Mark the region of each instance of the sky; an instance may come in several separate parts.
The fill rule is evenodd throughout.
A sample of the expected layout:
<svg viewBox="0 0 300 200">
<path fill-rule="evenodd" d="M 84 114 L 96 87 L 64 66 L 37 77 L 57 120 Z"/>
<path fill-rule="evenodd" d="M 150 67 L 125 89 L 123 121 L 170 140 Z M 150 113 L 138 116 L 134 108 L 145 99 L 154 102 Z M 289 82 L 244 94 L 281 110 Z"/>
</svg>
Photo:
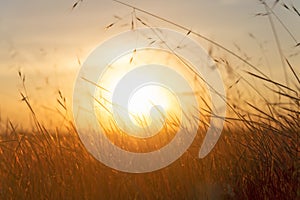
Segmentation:
<svg viewBox="0 0 300 200">
<path fill-rule="evenodd" d="M 45 0 L 41 1 L 35 0 L 12 0 L 8 1 L 2 0 L 0 4 L 0 112 L 2 123 L 8 119 L 20 126 L 25 126 L 29 121 L 29 111 L 21 100 L 20 91 L 22 91 L 22 86 L 18 76 L 18 71 L 25 75 L 28 96 L 35 107 L 43 116 L 44 121 L 52 121 L 51 115 L 56 112 L 58 93 L 59 89 L 70 104 L 72 97 L 74 82 L 81 65 L 90 52 L 105 40 L 122 31 L 130 29 L 130 26 L 121 26 L 130 23 L 131 18 L 127 17 L 117 25 L 109 30 L 105 30 L 106 26 L 115 21 L 114 15 L 121 16 L 127 15 L 133 10 L 109 0 L 84 0 L 73 10 L 74 0 Z M 190 28 L 214 40 L 238 53 L 252 58 L 251 62 L 257 64 L 264 71 L 277 81 L 284 82 L 283 71 L 270 24 L 267 16 L 254 16 L 258 13 L 265 13 L 264 8 L 258 1 L 252 0 L 191 0 L 187 1 L 171 0 L 160 1 L 156 0 L 149 1 L 141 0 L 126 0 L 126 2 Z M 300 52 L 299 47 L 295 48 L 296 42 L 284 29 L 273 15 L 274 22 L 278 33 L 283 51 L 295 68 L 296 72 L 299 73 L 300 56 L 294 55 Z M 299 43 L 300 40 L 300 17 L 294 13 L 285 9 L 279 3 L 273 10 Z M 170 28 L 175 28 L 141 13 L 136 13 L 155 25 Z M 293 5 L 299 9 L 300 4 L 298 0 L 283 1 L 289 6 Z M 199 40 L 205 48 L 210 47 L 206 42 Z M 273 5 L 273 0 L 268 0 L 269 6 Z M 255 36 L 255 40 L 250 37 L 249 33 Z M 258 46 L 263 45 L 263 52 Z"/>
</svg>

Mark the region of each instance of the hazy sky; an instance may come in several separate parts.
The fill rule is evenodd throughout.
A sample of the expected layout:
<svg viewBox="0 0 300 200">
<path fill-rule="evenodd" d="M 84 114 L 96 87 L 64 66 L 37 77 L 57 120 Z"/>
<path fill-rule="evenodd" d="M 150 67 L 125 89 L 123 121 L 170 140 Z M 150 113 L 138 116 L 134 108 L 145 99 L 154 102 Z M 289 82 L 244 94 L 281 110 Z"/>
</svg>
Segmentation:
<svg viewBox="0 0 300 200">
<path fill-rule="evenodd" d="M 17 73 L 20 69 L 26 76 L 26 82 L 31 100 L 41 112 L 49 107 L 55 109 L 58 89 L 62 90 L 70 102 L 71 100 L 73 84 L 80 66 L 78 60 L 82 63 L 89 53 L 101 42 L 122 30 L 127 30 L 130 26 L 119 28 L 123 24 L 130 23 L 130 17 L 126 18 L 115 27 L 108 31 L 103 28 L 115 20 L 114 15 L 123 16 L 128 14 L 132 10 L 109 0 L 85 0 L 72 11 L 73 0 L 42 0 L 11 0 L 7 1 L 1 0 L 0 5 L 0 109 L 2 118 L 8 118 L 17 123 L 27 119 L 27 111 L 21 102 L 19 92 L 21 88 Z M 250 61 L 262 66 L 268 66 L 272 68 L 272 76 L 277 80 L 282 80 L 283 76 L 280 61 L 269 22 L 266 16 L 255 16 L 255 14 L 264 12 L 264 8 L 257 0 L 191 0 L 187 1 L 171 0 L 153 0 L 149 1 L 141 0 L 127 0 L 126 2 L 174 21 L 217 41 L 239 53 L 234 44 L 238 45 L 248 56 L 254 58 Z M 294 48 L 295 42 L 273 16 L 284 54 L 290 59 L 299 74 L 300 56 L 289 56 L 298 52 L 300 47 Z M 298 41 L 300 41 L 300 17 L 284 8 L 279 3 L 273 10 Z M 138 12 L 136 14 L 159 26 L 165 26 L 165 24 Z M 300 1 L 296 0 L 283 1 L 289 6 L 293 5 L 300 10 Z M 258 42 L 249 36 L 249 32 L 256 36 Z M 259 47 L 259 43 L 264 45 L 264 54 Z M 263 70 L 269 73 L 267 67 L 262 67 Z M 271 7 L 273 1 L 269 0 L 269 4 Z M 52 111 L 47 111 L 50 116 Z M 204 46 L 208 44 L 203 42 Z M 260 60 L 261 56 L 265 58 Z"/>
</svg>

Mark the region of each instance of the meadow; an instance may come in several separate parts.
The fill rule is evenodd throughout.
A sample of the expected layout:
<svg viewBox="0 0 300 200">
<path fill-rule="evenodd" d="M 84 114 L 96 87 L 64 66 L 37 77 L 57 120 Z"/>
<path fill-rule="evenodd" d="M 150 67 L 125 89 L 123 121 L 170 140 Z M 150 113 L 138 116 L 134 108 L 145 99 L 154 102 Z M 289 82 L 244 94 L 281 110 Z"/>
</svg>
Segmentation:
<svg viewBox="0 0 300 200">
<path fill-rule="evenodd" d="M 32 130 L 26 130 L 18 127 L 9 120 L 0 119 L 1 126 L 0 143 L 0 199 L 170 199 L 300 199 L 299 176 L 300 168 L 299 155 L 300 117 L 300 90 L 299 67 L 292 64 L 287 57 L 281 54 L 288 74 L 289 84 L 277 81 L 261 72 L 245 58 L 241 57 L 215 42 L 210 42 L 218 48 L 234 56 L 244 64 L 246 69 L 243 74 L 238 74 L 228 59 L 211 53 L 218 66 L 231 81 L 226 82 L 228 114 L 221 137 L 212 151 L 203 159 L 198 159 L 198 153 L 208 126 L 209 117 L 215 117 L 208 106 L 202 109 L 203 119 L 193 144 L 179 159 L 169 166 L 155 172 L 139 174 L 124 173 L 110 168 L 102 164 L 89 154 L 80 140 L 72 119 L 65 118 L 62 127 L 46 127 L 40 120 L 27 94 L 25 75 L 20 71 L 18 75 L 21 83 L 20 94 L 23 104 L 27 107 L 32 119 Z M 67 101 L 59 91 L 58 104 L 58 113 L 64 117 L 66 113 L 72 113 L 68 110 Z M 201 39 L 201 35 L 181 27 L 190 34 Z M 136 22 L 147 26 L 146 22 L 141 18 L 137 17 Z M 260 92 L 259 87 L 265 87 L 266 93 Z M 259 86 L 253 86 L 253 79 Z M 299 43 L 294 47 L 299 49 Z M 77 7 L 79 0 L 73 7 Z M 169 23 L 163 19 L 164 23 Z"/>
<path fill-rule="evenodd" d="M 6 128 L 1 136 L 0 154 L 1 158 L 1 199 L 8 199 L 254 199 L 295 199 L 299 197 L 299 161 L 298 157 L 299 121 L 299 112 L 289 112 L 280 116 L 281 121 L 276 120 L 277 116 L 269 117 L 267 122 L 264 117 L 253 120 L 250 115 L 240 120 L 228 119 L 219 142 L 210 154 L 200 161 L 197 157 L 203 135 L 200 131 L 191 147 L 181 158 L 171 165 L 158 171 L 144 174 L 129 174 L 116 171 L 105 166 L 91 156 L 83 146 L 73 126 L 69 125 L 69 130 L 63 134 L 56 132 L 49 132 L 42 126 L 31 132 L 26 132 L 15 129 L 13 124 L 8 123 Z"/>
</svg>

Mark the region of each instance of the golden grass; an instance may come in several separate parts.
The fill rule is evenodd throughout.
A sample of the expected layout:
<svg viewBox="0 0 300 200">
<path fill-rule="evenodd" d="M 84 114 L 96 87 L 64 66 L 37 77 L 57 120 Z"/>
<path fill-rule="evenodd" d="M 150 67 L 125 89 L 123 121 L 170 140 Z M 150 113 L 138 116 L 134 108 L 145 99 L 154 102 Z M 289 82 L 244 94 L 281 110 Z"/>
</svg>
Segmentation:
<svg viewBox="0 0 300 200">
<path fill-rule="evenodd" d="M 158 171 L 142 174 L 130 174 L 117 171 L 105 166 L 92 157 L 83 146 L 71 121 L 65 124 L 66 130 L 49 131 L 39 122 L 29 99 L 24 96 L 24 100 L 35 121 L 35 126 L 31 132 L 18 130 L 9 120 L 0 137 L 0 170 L 1 183 L 0 198 L 5 199 L 158 199 L 254 199 L 294 199 L 299 197 L 299 139 L 300 127 L 299 98 L 298 93 L 287 93 L 294 89 L 270 80 L 251 74 L 260 81 L 267 82 L 280 88 L 278 95 L 289 100 L 287 104 L 266 102 L 269 111 L 256 106 L 255 101 L 246 103 L 249 109 L 244 109 L 244 104 L 229 99 L 227 103 L 234 109 L 233 117 L 228 117 L 220 139 L 215 147 L 209 155 L 203 159 L 198 159 L 198 152 L 206 132 L 208 117 L 218 117 L 212 115 L 209 108 L 203 108 L 203 117 L 195 140 L 186 153 L 173 164 Z M 144 147 L 138 145 L 129 139 L 123 145 L 137 148 L 129 150 L 143 151 Z M 60 92 L 58 101 L 61 107 L 67 108 L 65 99 Z M 117 138 L 112 138 L 120 145 L 125 141 L 117 134 Z M 20 73 L 20 77 L 24 85 L 24 93 L 26 93 L 24 75 Z"/>
<path fill-rule="evenodd" d="M 88 153 L 82 144 L 72 122 L 66 122 L 64 130 L 50 131 L 40 123 L 28 98 L 25 83 L 25 76 L 20 71 L 19 76 L 23 84 L 21 96 L 31 113 L 35 124 L 31 131 L 19 130 L 10 121 L 6 121 L 6 127 L 0 132 L 0 199 L 299 199 L 300 195 L 299 182 L 299 165 L 300 106 L 299 78 L 295 69 L 286 58 L 286 63 L 293 75 L 294 86 L 277 82 L 263 73 L 245 59 L 234 54 L 238 58 L 259 74 L 246 72 L 250 77 L 239 76 L 227 90 L 236 95 L 230 96 L 227 103 L 230 110 L 230 117 L 226 118 L 225 126 L 220 139 L 215 147 L 209 155 L 203 159 L 198 159 L 198 152 L 207 128 L 207 117 L 217 117 L 211 113 L 209 108 L 204 108 L 204 117 L 197 135 L 192 145 L 184 155 L 171 165 L 158 171 L 142 174 L 132 174 L 116 171 L 101 164 Z M 254 78 L 262 84 L 268 84 L 267 89 L 278 97 L 277 102 L 267 98 L 251 85 L 249 77 Z M 253 100 L 245 100 L 241 94 L 245 88 L 237 86 L 241 84 L 246 85 L 257 94 L 253 96 Z M 63 109 L 67 112 L 66 100 L 60 92 L 58 102 Z M 230 53 L 234 53 L 213 41 L 211 43 Z M 217 63 L 222 62 L 229 65 L 226 59 L 216 59 Z M 188 29 L 181 27 L 190 34 L 198 34 Z M 137 18 L 143 25 L 147 25 L 141 18 Z M 143 150 L 143 146 L 138 146 L 136 151 Z M 76 1 L 74 8 L 82 1 Z M 262 101 L 256 102 L 257 95 Z M 294 7 L 288 8 L 292 10 L 297 11 Z M 119 145 L 122 141 L 115 140 Z M 172 25 L 179 26 L 172 21 Z M 164 19 L 154 15 L 159 18 L 168 22 Z M 131 147 L 132 143 L 126 146 Z"/>
<path fill-rule="evenodd" d="M 16 131 L 10 126 L 1 137 L 0 150 L 0 164 L 1 190 L 0 194 L 2 199 L 132 199 L 200 199 L 213 197 L 241 199 L 247 198 L 263 199 L 267 198 L 274 199 L 294 199 L 299 194 L 298 179 L 299 166 L 298 157 L 297 137 L 299 137 L 299 117 L 293 122 L 289 120 L 289 125 L 285 123 L 288 128 L 275 128 L 263 122 L 252 121 L 248 122 L 244 121 L 239 123 L 249 123 L 245 127 L 227 124 L 219 141 L 214 149 L 208 156 L 201 160 L 197 158 L 199 147 L 203 138 L 204 131 L 200 131 L 191 147 L 182 157 L 170 166 L 155 172 L 143 174 L 129 174 L 116 171 L 105 166 L 96 160 L 85 150 L 78 137 L 76 131 L 72 130 L 63 134 L 57 134 L 44 131 L 27 133 L 20 131 Z"/>
</svg>

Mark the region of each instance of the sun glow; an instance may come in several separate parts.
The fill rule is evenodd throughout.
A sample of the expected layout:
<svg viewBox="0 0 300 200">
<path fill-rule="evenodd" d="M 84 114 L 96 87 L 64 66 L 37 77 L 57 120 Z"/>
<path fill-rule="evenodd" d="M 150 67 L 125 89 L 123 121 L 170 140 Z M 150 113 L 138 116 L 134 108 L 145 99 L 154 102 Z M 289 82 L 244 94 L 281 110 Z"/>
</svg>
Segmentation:
<svg viewBox="0 0 300 200">
<path fill-rule="evenodd" d="M 193 85 L 193 81 L 194 75 L 184 68 L 182 63 L 175 56 L 168 52 L 155 49 L 144 49 L 127 53 L 114 61 L 110 64 L 102 75 L 97 83 L 98 87 L 94 95 L 96 100 L 94 104 L 96 114 L 102 127 L 106 129 L 111 129 L 111 126 L 120 128 L 116 132 L 124 132 L 129 135 L 139 138 L 148 138 L 153 136 L 162 130 L 164 126 L 179 127 L 182 115 L 187 113 L 182 113 L 182 107 L 177 97 L 183 98 L 183 105 L 193 105 L 190 101 L 190 96 L 195 96 L 202 87 L 198 85 Z M 144 84 L 137 84 L 138 87 L 130 86 L 136 82 L 145 80 L 150 80 L 154 79 L 157 81 Z M 165 66 L 170 66 L 169 71 L 175 71 L 175 75 L 164 71 L 158 71 L 162 68 L 169 68 Z M 169 88 L 167 83 L 166 85 L 156 83 L 165 83 L 167 79 L 171 83 L 173 89 Z M 187 89 L 187 85 L 193 89 L 196 93 L 186 93 Z M 176 78 L 176 72 L 178 76 L 183 77 L 184 81 L 179 81 Z M 205 98 L 205 92 L 202 92 L 202 98 Z M 147 71 L 148 68 L 153 68 L 153 71 Z M 114 96 L 116 92 L 120 94 L 119 96 Z M 142 74 L 138 69 L 143 68 Z M 189 83 L 184 86 L 183 82 Z M 129 92 L 125 90 L 132 88 Z M 121 87 L 118 92 L 115 90 Z M 187 108 L 191 110 L 196 108 Z"/>
</svg>

